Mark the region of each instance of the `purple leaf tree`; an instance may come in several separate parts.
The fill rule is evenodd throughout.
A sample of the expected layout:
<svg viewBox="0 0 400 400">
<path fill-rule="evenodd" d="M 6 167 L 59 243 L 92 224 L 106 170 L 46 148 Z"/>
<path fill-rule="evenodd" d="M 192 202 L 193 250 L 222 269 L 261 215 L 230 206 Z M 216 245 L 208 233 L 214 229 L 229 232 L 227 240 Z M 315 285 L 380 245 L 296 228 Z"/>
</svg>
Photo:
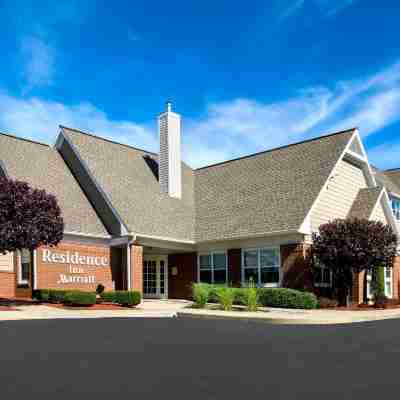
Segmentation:
<svg viewBox="0 0 400 400">
<path fill-rule="evenodd" d="M 353 274 L 365 271 L 370 271 L 374 274 L 379 267 L 393 267 L 394 258 L 396 254 L 397 242 L 397 238 L 391 227 L 378 221 L 371 221 L 364 219 L 337 219 L 319 227 L 319 232 L 313 234 L 313 238 L 312 253 L 319 262 L 332 271 L 334 288 L 337 297 L 341 304 L 346 304 L 352 287 L 353 279 Z"/>
<path fill-rule="evenodd" d="M 42 245 L 55 246 L 62 240 L 63 236 L 64 224 L 60 208 L 54 195 L 47 193 L 43 190 L 31 188 L 27 183 L 0 177 L 0 254 L 17 250 L 28 249 L 32 251 Z"/>
</svg>

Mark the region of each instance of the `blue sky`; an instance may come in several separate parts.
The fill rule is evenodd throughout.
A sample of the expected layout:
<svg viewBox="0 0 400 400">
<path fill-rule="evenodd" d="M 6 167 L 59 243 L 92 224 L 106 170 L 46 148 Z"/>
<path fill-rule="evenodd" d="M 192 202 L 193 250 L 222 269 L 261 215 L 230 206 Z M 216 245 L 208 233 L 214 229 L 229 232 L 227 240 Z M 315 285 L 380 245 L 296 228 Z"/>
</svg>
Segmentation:
<svg viewBox="0 0 400 400">
<path fill-rule="evenodd" d="M 0 94 L 0 130 L 52 144 L 60 124 L 93 132 L 102 136 L 157 152 L 158 144 L 155 117 L 163 109 L 165 100 L 172 99 L 175 110 L 183 116 L 183 157 L 191 166 L 196 167 L 320 135 L 331 131 L 358 126 L 372 163 L 382 168 L 400 167 L 400 9 L 396 0 L 280 0 L 236 2 L 222 0 L 182 1 L 16 1 L 0 0 L 0 12 L 2 16 Z"/>
</svg>

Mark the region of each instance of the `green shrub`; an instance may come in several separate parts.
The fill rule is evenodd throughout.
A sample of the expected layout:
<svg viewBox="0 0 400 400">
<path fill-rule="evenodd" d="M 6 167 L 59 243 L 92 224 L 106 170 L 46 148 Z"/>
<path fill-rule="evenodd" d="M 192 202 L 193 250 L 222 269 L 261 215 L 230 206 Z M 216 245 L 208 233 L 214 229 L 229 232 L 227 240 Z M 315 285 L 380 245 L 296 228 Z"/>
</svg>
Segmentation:
<svg viewBox="0 0 400 400">
<path fill-rule="evenodd" d="M 101 298 L 104 302 L 116 303 L 116 292 L 114 291 L 105 291 L 100 294 Z"/>
<path fill-rule="evenodd" d="M 65 295 L 68 292 L 65 290 L 53 289 L 49 289 L 49 296 L 48 300 L 52 303 L 63 303 Z"/>
<path fill-rule="evenodd" d="M 318 301 L 316 297 L 313 293 L 307 292 L 302 292 L 297 290 L 285 288 L 263 288 L 259 290 L 260 302 L 263 306 L 270 307 L 292 308 L 305 309 L 315 309 L 318 305 Z"/>
<path fill-rule="evenodd" d="M 241 298 L 248 311 L 257 311 L 258 307 L 258 301 L 259 294 L 258 290 L 254 287 L 249 287 L 251 288 L 246 288 L 240 289 L 241 293 Z"/>
<path fill-rule="evenodd" d="M 192 286 L 192 294 L 195 305 L 198 308 L 204 308 L 209 300 L 211 289 L 211 285 L 200 283 L 194 283 Z"/>
<path fill-rule="evenodd" d="M 103 301 L 112 303 L 116 303 L 125 306 L 135 306 L 141 303 L 141 293 L 137 291 L 106 291 L 100 294 Z"/>
<path fill-rule="evenodd" d="M 141 293 L 137 291 L 115 291 L 115 296 L 116 296 L 115 300 L 118 304 L 131 307 L 140 304 L 141 300 Z"/>
<path fill-rule="evenodd" d="M 73 291 L 67 291 L 64 296 L 64 303 L 69 305 L 88 306 L 94 305 L 96 302 L 96 294 L 92 292 L 87 292 L 75 290 Z"/>
<path fill-rule="evenodd" d="M 33 295 L 34 298 L 40 301 L 47 302 L 49 301 L 49 289 L 36 289 L 38 290 L 34 290 Z"/>
<path fill-rule="evenodd" d="M 220 305 L 222 310 L 227 311 L 228 311 L 232 310 L 233 300 L 234 302 L 235 294 L 236 290 L 234 288 L 224 287 L 217 287 L 216 292 L 218 299 L 218 301 Z"/>
</svg>

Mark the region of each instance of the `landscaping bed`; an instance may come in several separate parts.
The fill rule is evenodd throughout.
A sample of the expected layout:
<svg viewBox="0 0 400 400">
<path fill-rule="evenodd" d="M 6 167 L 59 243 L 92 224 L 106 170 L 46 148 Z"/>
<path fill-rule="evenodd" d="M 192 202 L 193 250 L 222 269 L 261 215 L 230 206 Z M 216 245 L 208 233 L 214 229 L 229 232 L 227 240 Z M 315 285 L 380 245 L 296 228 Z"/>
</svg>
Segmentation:
<svg viewBox="0 0 400 400">
<path fill-rule="evenodd" d="M 141 301 L 141 293 L 136 291 L 107 291 L 88 292 L 76 290 L 39 289 L 34 292 L 34 297 L 42 304 L 47 304 L 59 308 L 69 308 L 78 309 L 76 308 L 100 310 L 101 309 L 105 310 L 127 308 L 131 308 L 137 306 Z"/>
</svg>

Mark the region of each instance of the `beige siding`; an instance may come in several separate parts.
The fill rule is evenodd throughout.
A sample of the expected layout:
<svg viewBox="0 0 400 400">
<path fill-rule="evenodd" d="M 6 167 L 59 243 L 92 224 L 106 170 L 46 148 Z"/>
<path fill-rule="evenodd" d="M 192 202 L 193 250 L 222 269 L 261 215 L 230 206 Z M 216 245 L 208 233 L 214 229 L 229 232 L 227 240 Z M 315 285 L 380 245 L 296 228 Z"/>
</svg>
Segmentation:
<svg viewBox="0 0 400 400">
<path fill-rule="evenodd" d="M 366 179 L 362 170 L 358 167 L 348 162 L 343 160 L 338 166 L 335 173 L 322 194 L 311 215 L 311 226 L 313 231 L 317 231 L 320 225 L 336 218 L 346 218 L 354 200 L 358 193 L 359 189 L 367 187 Z"/>
<path fill-rule="evenodd" d="M 14 269 L 13 264 L 13 253 L 8 253 L 4 255 L 1 255 L 0 253 L 0 271 L 2 272 L 6 271 L 9 272 L 13 272 Z"/>
<path fill-rule="evenodd" d="M 381 203 L 379 203 L 376 207 L 376 208 L 370 218 L 371 220 L 380 221 L 385 224 L 387 223 L 386 217 Z"/>
</svg>

